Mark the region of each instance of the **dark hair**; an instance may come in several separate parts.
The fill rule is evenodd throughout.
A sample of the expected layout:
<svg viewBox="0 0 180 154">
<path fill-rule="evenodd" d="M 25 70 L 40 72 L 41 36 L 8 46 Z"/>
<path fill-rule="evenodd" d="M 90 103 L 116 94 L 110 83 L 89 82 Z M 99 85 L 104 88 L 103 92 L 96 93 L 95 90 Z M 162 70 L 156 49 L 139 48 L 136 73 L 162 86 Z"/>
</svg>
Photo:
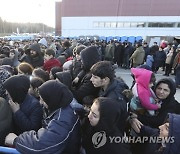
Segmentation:
<svg viewBox="0 0 180 154">
<path fill-rule="evenodd" d="M 55 56 L 55 51 L 52 49 L 46 49 L 45 54 L 50 56 L 51 54 L 54 58 Z"/>
<path fill-rule="evenodd" d="M 69 48 L 71 45 L 71 43 L 67 40 L 66 39 L 63 43 L 63 46 L 67 48 Z"/>
<path fill-rule="evenodd" d="M 87 47 L 84 45 L 80 45 L 74 48 L 74 53 L 80 55 L 80 52 Z"/>
<path fill-rule="evenodd" d="M 95 103 L 98 105 L 98 110 L 100 113 L 100 119 L 96 127 L 100 129 L 98 130 L 102 129 L 108 132 L 113 132 L 113 131 L 117 126 L 118 120 L 119 122 L 120 114 L 119 105 L 120 105 L 117 101 L 117 100 L 111 98 L 103 97 L 99 97 L 97 98 L 92 102 Z"/>
<path fill-rule="evenodd" d="M 33 70 L 33 72 L 35 76 L 40 78 L 45 82 L 49 80 L 49 76 L 48 72 L 47 72 L 44 70 L 40 68 L 37 68 Z"/>
<path fill-rule="evenodd" d="M 170 99 L 173 98 L 174 100 L 174 96 L 176 92 L 176 86 L 174 81 L 170 78 L 162 78 L 164 79 L 160 79 L 159 82 L 158 80 L 154 88 L 155 91 L 156 89 L 161 83 L 166 84 L 167 84 L 170 90 L 170 94 L 169 95 L 166 99 Z"/>
<path fill-rule="evenodd" d="M 9 54 L 12 53 L 16 54 L 15 53 L 15 49 L 11 49 L 9 52 Z"/>
<path fill-rule="evenodd" d="M 150 83 L 151 83 L 155 84 L 156 80 L 155 74 L 153 73 L 151 74 Z"/>
<path fill-rule="evenodd" d="M 53 69 L 52 67 L 50 71 L 54 79 L 56 78 L 56 73 L 61 72 L 63 71 L 62 67 L 53 67 Z"/>
<path fill-rule="evenodd" d="M 136 42 L 137 47 L 138 47 L 142 46 L 142 42 L 141 41 L 137 41 L 139 42 Z"/>
<path fill-rule="evenodd" d="M 114 79 L 115 75 L 114 67 L 113 67 L 111 62 L 109 61 L 101 61 L 96 63 L 91 67 L 91 68 L 90 70 L 92 74 L 101 78 L 102 79 L 106 77 L 108 77 L 110 80 L 111 81 Z"/>
<path fill-rule="evenodd" d="M 40 87 L 44 82 L 41 78 L 37 77 L 33 77 L 30 81 L 30 85 L 31 85 L 33 89 Z"/>
</svg>

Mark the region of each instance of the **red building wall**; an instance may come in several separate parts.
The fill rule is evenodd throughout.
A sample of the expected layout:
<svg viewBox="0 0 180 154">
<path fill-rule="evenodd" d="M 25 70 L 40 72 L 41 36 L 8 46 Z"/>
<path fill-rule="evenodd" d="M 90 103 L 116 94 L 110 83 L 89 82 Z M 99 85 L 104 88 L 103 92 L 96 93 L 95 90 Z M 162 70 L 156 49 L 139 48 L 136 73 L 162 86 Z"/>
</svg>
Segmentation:
<svg viewBox="0 0 180 154">
<path fill-rule="evenodd" d="M 56 2 L 56 33 L 57 31 L 59 36 L 59 31 L 61 28 L 61 17 L 90 16 L 180 16 L 180 0 L 62 0 L 62 2 Z"/>
<path fill-rule="evenodd" d="M 69 16 L 119 16 L 179 16 L 180 14 L 180 0 L 62 0 L 62 16 L 66 17 Z"/>
</svg>

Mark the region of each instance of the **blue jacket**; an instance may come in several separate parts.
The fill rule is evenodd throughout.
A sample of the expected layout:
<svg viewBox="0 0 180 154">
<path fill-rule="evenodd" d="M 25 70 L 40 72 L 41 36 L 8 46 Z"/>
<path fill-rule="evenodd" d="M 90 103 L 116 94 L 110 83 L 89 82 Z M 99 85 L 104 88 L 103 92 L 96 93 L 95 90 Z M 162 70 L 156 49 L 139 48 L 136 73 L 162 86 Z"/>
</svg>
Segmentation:
<svg viewBox="0 0 180 154">
<path fill-rule="evenodd" d="M 13 114 L 13 118 L 15 125 L 15 133 L 18 134 L 19 134 L 25 131 L 34 130 L 39 130 L 37 129 L 41 128 L 42 123 L 43 113 L 42 107 L 37 99 L 32 96 L 28 94 L 27 94 L 24 101 L 20 105 L 20 109 L 16 112 Z"/>
<path fill-rule="evenodd" d="M 179 153 L 180 139 L 180 115 L 176 114 L 169 114 L 169 123 L 170 123 L 169 127 L 170 125 L 169 130 L 169 135 L 170 137 L 174 137 L 174 143 L 170 144 L 170 143 L 167 144 L 163 154 L 179 154 L 180 152 Z"/>
<path fill-rule="evenodd" d="M 21 153 L 28 154 L 40 153 L 59 154 L 78 154 L 79 150 L 80 137 L 79 130 L 80 126 L 79 123 L 79 119 L 71 105 L 66 106 L 68 107 L 58 109 L 48 116 L 44 121 L 44 126 L 36 132 L 34 131 L 25 132 L 17 137 L 14 141 L 15 148 Z"/>
</svg>

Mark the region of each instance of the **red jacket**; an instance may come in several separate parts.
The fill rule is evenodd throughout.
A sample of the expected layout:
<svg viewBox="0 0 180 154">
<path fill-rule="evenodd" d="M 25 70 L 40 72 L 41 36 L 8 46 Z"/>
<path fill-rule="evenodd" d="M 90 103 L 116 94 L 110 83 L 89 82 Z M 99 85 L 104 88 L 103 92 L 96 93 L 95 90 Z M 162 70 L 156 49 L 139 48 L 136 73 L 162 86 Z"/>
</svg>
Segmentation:
<svg viewBox="0 0 180 154">
<path fill-rule="evenodd" d="M 62 63 L 61 65 L 60 61 L 56 60 L 58 59 L 53 58 L 51 59 L 50 59 L 46 61 L 45 61 L 43 66 L 44 70 L 50 72 L 50 70 L 54 67 L 62 67 Z"/>
</svg>

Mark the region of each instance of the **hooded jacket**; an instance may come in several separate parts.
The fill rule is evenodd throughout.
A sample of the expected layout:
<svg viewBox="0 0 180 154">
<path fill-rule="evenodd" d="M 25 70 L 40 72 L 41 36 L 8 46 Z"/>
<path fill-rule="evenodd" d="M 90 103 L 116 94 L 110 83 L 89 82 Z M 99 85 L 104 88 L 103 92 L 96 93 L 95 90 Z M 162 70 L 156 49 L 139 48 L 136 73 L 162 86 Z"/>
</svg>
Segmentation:
<svg viewBox="0 0 180 154">
<path fill-rule="evenodd" d="M 37 55 L 33 57 L 30 55 L 29 59 L 30 57 L 30 63 L 34 68 L 43 66 L 44 62 L 44 61 L 41 51 L 40 46 L 37 42 L 36 44 L 32 44 L 29 48 L 29 49 L 37 52 Z"/>
<path fill-rule="evenodd" d="M 83 66 L 83 69 L 88 72 L 92 66 L 93 65 L 99 61 L 101 60 L 100 57 L 99 53 L 96 47 L 95 46 L 92 46 L 88 47 L 82 50 L 81 53 L 80 53 Z"/>
<path fill-rule="evenodd" d="M 169 135 L 170 137 L 174 137 L 174 143 L 171 144 L 171 143 L 166 144 L 166 148 L 164 149 L 164 153 L 162 154 L 177 154 L 179 153 L 180 139 L 180 115 L 176 114 L 169 114 Z"/>
<path fill-rule="evenodd" d="M 66 72 L 57 72 L 55 75 L 55 76 L 60 82 L 64 84 L 71 90 L 72 80 L 72 79 L 71 75 L 69 71 L 64 71 Z"/>
<path fill-rule="evenodd" d="M 15 123 L 15 131 L 17 134 L 21 133 L 25 131 L 32 130 L 38 130 L 41 126 L 42 114 L 43 116 L 42 108 L 38 100 L 32 96 L 28 94 L 28 90 L 30 86 L 30 80 L 24 75 L 15 75 L 11 77 L 4 82 L 4 87 L 8 92 L 11 97 L 13 102 L 17 103 L 20 105 L 20 109 L 13 114 L 13 118 Z"/>
<path fill-rule="evenodd" d="M 73 96 L 66 86 L 59 82 L 55 80 L 47 81 L 47 82 L 40 86 L 39 91 L 40 95 L 43 100 L 48 106 L 49 116 L 44 119 L 43 123 L 43 127 L 36 132 L 34 131 L 25 132 L 16 138 L 14 142 L 15 148 L 21 153 L 26 153 L 31 154 L 38 153 L 42 153 L 65 154 L 79 154 L 80 140 L 79 128 L 80 128 L 79 122 L 79 118 L 73 108 L 70 104 L 73 100 Z"/>
<path fill-rule="evenodd" d="M 119 103 L 121 112 L 121 116 L 119 121 L 118 122 L 118 128 L 122 131 L 124 131 L 125 127 L 125 123 L 127 123 L 122 119 L 126 119 L 128 117 L 127 108 L 127 101 L 125 97 L 122 93 L 125 89 L 128 89 L 128 86 L 124 83 L 125 82 L 117 79 L 114 79 L 110 84 L 106 90 L 104 91 L 101 89 L 99 93 L 99 96 L 102 97 L 107 97 L 115 100 Z"/>
<path fill-rule="evenodd" d="M 139 68 L 131 68 L 131 71 L 133 74 L 134 75 L 137 86 L 137 89 L 138 97 L 140 100 L 140 102 L 143 108 L 145 108 L 147 110 L 157 110 L 158 108 L 159 107 L 155 104 L 152 104 L 152 102 L 150 100 L 151 97 L 153 97 L 153 95 L 149 87 L 151 77 L 152 73 L 153 72 L 145 69 Z"/>
<path fill-rule="evenodd" d="M 28 90 L 30 86 L 30 80 L 24 75 L 16 75 L 9 78 L 9 79 L 4 82 L 4 86 L 5 88 L 9 93 L 13 101 L 18 103 L 19 104 L 23 103 L 24 100 L 28 92 Z"/>
<path fill-rule="evenodd" d="M 12 113 L 11 109 L 9 105 L 6 101 L 6 100 L 1 97 L 0 98 L 0 145 L 4 145 L 4 141 L 6 136 L 10 133 L 11 130 L 12 132 Z"/>
<path fill-rule="evenodd" d="M 39 87 L 39 93 L 42 98 L 44 101 L 48 106 L 48 110 L 51 112 L 52 112 L 62 107 L 65 107 L 69 105 L 73 99 L 73 96 L 69 89 L 62 83 L 56 80 L 54 81 L 52 80 L 45 83 Z"/>
<path fill-rule="evenodd" d="M 162 104 L 161 103 L 161 108 L 157 110 L 157 115 L 152 117 L 149 117 L 145 115 L 138 115 L 138 119 L 145 125 L 155 128 L 158 128 L 158 126 L 162 125 L 164 121 L 167 116 L 168 113 L 178 113 L 179 115 L 180 110 L 180 106 L 178 102 L 176 101 L 174 96 L 176 92 L 176 88 L 175 84 L 173 80 L 169 78 L 164 78 L 160 80 L 159 80 L 156 84 L 154 88 L 154 92 L 155 91 L 158 85 L 162 83 L 168 84 L 170 91 L 170 92 L 169 96 L 165 99 L 161 100 Z"/>
<path fill-rule="evenodd" d="M 101 60 L 100 57 L 99 53 L 96 47 L 95 46 L 91 46 L 86 48 L 81 51 L 81 57 L 83 68 L 83 72 L 85 73 L 82 73 L 82 71 L 79 73 L 83 74 L 82 80 L 80 82 L 76 88 L 77 89 L 73 90 L 74 97 L 76 98 L 79 103 L 82 103 L 85 96 L 94 96 L 96 97 L 98 93 L 99 89 L 100 88 L 95 88 L 90 80 L 92 75 L 90 72 L 90 68 L 96 63 Z"/>
<path fill-rule="evenodd" d="M 130 153 L 128 145 L 120 143 L 113 143 L 115 142 L 110 143 L 110 138 L 108 137 L 117 137 L 115 136 L 121 137 L 123 136 L 123 132 L 120 131 L 117 126 L 119 119 L 120 118 L 122 113 L 121 112 L 119 103 L 117 101 L 110 98 L 107 98 L 103 97 L 103 101 L 99 103 L 99 107 L 100 117 L 98 124 L 95 126 L 91 126 L 88 119 L 83 126 L 83 146 L 85 149 L 87 154 L 110 154 L 108 153 L 117 154 L 128 154 Z M 99 135 L 99 138 L 95 135 L 97 134 L 102 135 L 102 139 Z M 105 140 L 105 143 L 101 146 L 100 144 L 104 142 Z M 95 141 L 99 139 L 99 142 L 97 141 Z"/>
</svg>

